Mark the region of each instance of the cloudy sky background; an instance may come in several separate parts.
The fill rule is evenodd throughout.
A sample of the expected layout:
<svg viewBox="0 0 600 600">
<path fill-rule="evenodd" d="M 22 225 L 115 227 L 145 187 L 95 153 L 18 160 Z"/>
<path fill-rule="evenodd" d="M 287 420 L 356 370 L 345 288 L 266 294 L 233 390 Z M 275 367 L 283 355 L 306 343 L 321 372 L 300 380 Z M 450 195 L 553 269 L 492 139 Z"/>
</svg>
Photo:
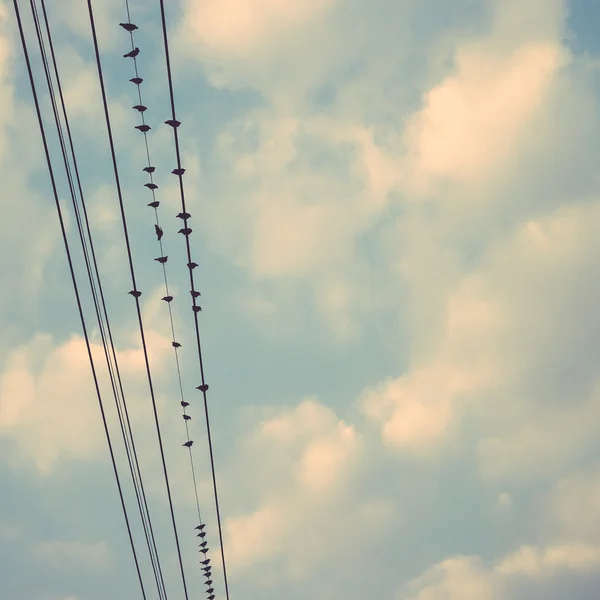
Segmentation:
<svg viewBox="0 0 600 600">
<path fill-rule="evenodd" d="M 591 0 L 183 0 L 169 10 L 174 75 L 195 261 L 204 306 L 201 321 L 232 599 L 554 600 L 596 598 L 600 580 L 600 317 L 600 232 L 599 7 Z M 93 389 L 11 5 L 0 0 L 0 137 L 2 280 L 0 303 L 0 595 L 8 600 L 96 600 L 140 597 Z M 85 3 L 48 3 L 102 275 L 171 598 L 182 598 L 137 328 L 103 121 Z M 144 151 L 137 121 L 131 61 L 122 58 L 130 39 L 117 25 L 126 15 L 122 0 L 98 0 L 95 6 L 127 213 L 180 532 L 192 598 L 203 588 L 195 554 L 193 493 L 188 469 L 161 273 L 144 175 Z M 157 4 L 131 2 L 139 59 L 161 210 L 186 392 L 189 396 L 204 511 L 212 549 L 218 547 L 199 399 L 191 394 L 198 378 L 180 221 L 171 130 L 160 123 L 170 116 Z M 68 235 L 76 243 L 72 217 Z"/>
</svg>

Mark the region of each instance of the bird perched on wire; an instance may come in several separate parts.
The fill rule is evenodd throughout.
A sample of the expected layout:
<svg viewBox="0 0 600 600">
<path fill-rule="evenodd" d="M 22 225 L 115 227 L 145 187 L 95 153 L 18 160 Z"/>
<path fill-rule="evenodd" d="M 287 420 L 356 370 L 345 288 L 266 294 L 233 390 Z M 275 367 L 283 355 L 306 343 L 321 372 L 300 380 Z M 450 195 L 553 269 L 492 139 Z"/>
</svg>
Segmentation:
<svg viewBox="0 0 600 600">
<path fill-rule="evenodd" d="M 181 344 L 175 341 L 171 343 L 174 348 L 178 348 L 181 347 Z"/>
<path fill-rule="evenodd" d="M 162 256 L 160 257 L 154 259 L 154 260 L 162 264 L 166 263 L 168 259 L 168 256 Z"/>
<path fill-rule="evenodd" d="M 148 125 L 145 124 L 136 126 L 134 127 L 143 133 L 147 133 L 152 128 Z"/>
<path fill-rule="evenodd" d="M 140 51 L 137 47 L 132 50 L 124 55 L 122 56 L 125 58 L 134 58 L 138 56 Z"/>
<path fill-rule="evenodd" d="M 134 290 L 129 291 L 131 292 L 127 292 L 131 295 L 136 298 L 138 298 L 140 297 L 142 293 L 140 291 Z"/>
<path fill-rule="evenodd" d="M 155 230 L 157 237 L 158 241 L 160 241 L 164 234 L 162 228 L 155 224 Z"/>
<path fill-rule="evenodd" d="M 130 23 L 120 23 L 119 25 L 125 29 L 126 31 L 131 32 L 139 28 L 134 24 Z"/>
<path fill-rule="evenodd" d="M 139 104 L 132 107 L 132 109 L 136 110 L 141 113 L 145 112 L 147 109 L 147 107 L 143 105 Z"/>
<path fill-rule="evenodd" d="M 179 230 L 178 233 L 183 234 L 181 235 L 187 236 L 192 233 L 192 229 L 187 227 Z"/>
<path fill-rule="evenodd" d="M 129 80 L 129 81 L 139 86 L 143 81 L 143 78 L 137 77 L 135 77 Z"/>
<path fill-rule="evenodd" d="M 173 296 L 169 295 L 162 298 L 161 299 L 166 302 L 168 303 L 172 301 L 173 300 Z"/>
<path fill-rule="evenodd" d="M 184 219 L 182 220 L 190 219 L 192 215 L 186 212 L 182 212 L 178 214 L 177 213 L 177 218 Z"/>
<path fill-rule="evenodd" d="M 191 270 L 195 269 L 197 266 L 198 268 L 198 264 L 194 262 L 189 262 L 188 264 L 187 262 L 187 267 Z"/>
<path fill-rule="evenodd" d="M 181 122 L 175 119 L 172 119 L 165 121 L 165 125 L 166 124 L 174 128 L 176 128 L 180 126 L 181 124 Z"/>
<path fill-rule="evenodd" d="M 155 190 L 158 189 L 158 185 L 152 182 L 144 184 L 145 186 L 146 187 L 151 190 Z"/>
<path fill-rule="evenodd" d="M 153 166 L 146 166 L 148 167 L 144 167 L 143 170 L 144 171 L 150 174 L 155 172 L 155 167 Z"/>
<path fill-rule="evenodd" d="M 181 446 L 184 446 L 189 448 L 193 445 L 193 441 L 189 440 L 191 441 L 188 441 Z"/>
<path fill-rule="evenodd" d="M 183 175 L 185 173 L 185 169 L 183 168 L 177 168 L 172 171 L 172 174 L 179 176 Z"/>
<path fill-rule="evenodd" d="M 196 389 L 201 390 L 199 391 L 204 392 L 208 391 L 209 387 L 207 384 L 203 384 L 201 385 L 196 387 Z"/>
<path fill-rule="evenodd" d="M 191 420 L 191 416 L 190 416 L 186 414 L 184 414 L 183 417 L 183 419 L 187 421 L 187 420 Z"/>
<path fill-rule="evenodd" d="M 150 203 L 149 202 L 148 206 L 153 208 L 157 208 L 159 206 L 160 202 L 158 201 L 154 201 Z"/>
</svg>

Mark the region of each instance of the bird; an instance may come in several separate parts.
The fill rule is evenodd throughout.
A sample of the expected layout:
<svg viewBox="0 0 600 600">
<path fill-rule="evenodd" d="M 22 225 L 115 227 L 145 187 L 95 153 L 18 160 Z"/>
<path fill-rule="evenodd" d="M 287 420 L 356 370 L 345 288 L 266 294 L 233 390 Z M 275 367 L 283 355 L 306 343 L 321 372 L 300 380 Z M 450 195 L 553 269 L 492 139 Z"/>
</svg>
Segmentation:
<svg viewBox="0 0 600 600">
<path fill-rule="evenodd" d="M 139 104 L 141 105 L 136 105 L 131 108 L 135 110 L 136 110 L 141 113 L 145 112 L 147 109 L 147 107 L 143 105 Z"/>
<path fill-rule="evenodd" d="M 155 172 L 155 167 L 153 166 L 148 166 L 144 168 L 143 167 L 143 172 L 144 171 L 150 174 Z"/>
<path fill-rule="evenodd" d="M 133 58 L 137 57 L 140 51 L 137 47 L 135 48 L 123 56 L 125 58 Z"/>
<path fill-rule="evenodd" d="M 188 268 L 191 270 L 197 267 L 198 265 L 198 264 L 194 262 L 191 262 L 187 263 Z"/>
<path fill-rule="evenodd" d="M 177 168 L 172 171 L 172 174 L 179 176 L 183 175 L 185 173 L 185 169 L 183 168 Z"/>
<path fill-rule="evenodd" d="M 202 570 L 205 571 L 205 577 L 210 577 L 210 575 L 211 567 L 209 566 L 205 567 L 202 567 Z"/>
<path fill-rule="evenodd" d="M 143 78 L 137 77 L 135 77 L 129 80 L 129 81 L 139 86 L 143 81 Z"/>
<path fill-rule="evenodd" d="M 207 600 L 213 600 L 215 599 L 215 595 L 211 595 L 207 597 Z"/>
<path fill-rule="evenodd" d="M 205 580 L 205 585 L 209 586 L 214 582 L 211 580 L 207 580 L 206 582 Z"/>
<path fill-rule="evenodd" d="M 202 560 L 201 564 L 206 565 L 208 565 L 210 563 L 210 559 L 207 559 L 203 561 Z"/>
<path fill-rule="evenodd" d="M 186 236 L 188 236 L 191 232 L 192 234 L 192 229 L 187 227 L 179 230 L 178 233 L 180 233 Z"/>
<path fill-rule="evenodd" d="M 207 526 L 204 524 L 200 524 L 200 525 L 195 527 L 195 529 L 200 530 L 200 531 L 204 529 Z"/>
<path fill-rule="evenodd" d="M 166 124 L 174 128 L 176 128 L 180 126 L 181 122 L 175 119 L 172 119 L 165 121 L 165 125 Z"/>
<path fill-rule="evenodd" d="M 154 201 L 148 204 L 149 207 L 157 208 L 159 205 L 160 204 L 159 201 Z"/>
<path fill-rule="evenodd" d="M 208 550 L 208 548 L 204 548 L 199 551 L 205 555 L 207 554 Z"/>
<path fill-rule="evenodd" d="M 136 298 L 140 297 L 142 294 L 141 292 L 136 290 L 131 290 L 133 291 L 127 292 L 131 295 Z"/>
<path fill-rule="evenodd" d="M 119 25 L 125 29 L 126 31 L 131 32 L 139 28 L 134 24 L 130 23 L 120 23 Z"/>
<path fill-rule="evenodd" d="M 202 295 L 201 294 L 201 293 L 195 290 L 191 290 L 190 293 L 193 298 L 197 298 Z"/>
<path fill-rule="evenodd" d="M 155 224 L 155 232 L 157 236 L 159 242 L 161 238 L 162 238 L 164 234 L 162 228 Z"/>
<path fill-rule="evenodd" d="M 191 218 L 191 214 L 190 214 L 186 212 L 182 212 L 178 214 L 177 217 L 178 218 L 185 220 Z"/>
<path fill-rule="evenodd" d="M 181 344 L 175 341 L 171 343 L 174 348 L 178 348 L 181 347 Z"/>
<path fill-rule="evenodd" d="M 183 444 L 183 446 L 190 448 L 193 444 L 193 441 L 190 440 Z"/>
<path fill-rule="evenodd" d="M 148 189 L 154 190 L 158 189 L 158 185 L 152 182 L 144 184 Z"/>
<path fill-rule="evenodd" d="M 166 263 L 168 259 L 168 256 L 162 256 L 160 257 L 154 259 L 154 260 L 162 264 Z"/>
<path fill-rule="evenodd" d="M 181 406 L 185 408 L 185 407 L 189 406 L 189 403 L 185 401 L 181 401 Z"/>
<path fill-rule="evenodd" d="M 143 133 L 146 133 L 152 128 L 148 125 L 145 124 L 136 126 L 134 127 Z"/>
<path fill-rule="evenodd" d="M 183 417 L 184 420 L 191 420 L 191 416 L 184 414 Z"/>
<path fill-rule="evenodd" d="M 201 385 L 196 387 L 196 389 L 201 390 L 199 391 L 204 392 L 208 391 L 209 387 L 207 384 L 203 384 Z"/>
<path fill-rule="evenodd" d="M 172 301 L 173 300 L 173 296 L 168 295 L 164 297 L 163 296 L 162 300 L 168 303 Z"/>
<path fill-rule="evenodd" d="M 211 594 L 213 594 L 211 593 L 215 591 L 214 590 L 211 586 L 211 588 L 208 588 L 206 591 L 206 593 Z"/>
<path fill-rule="evenodd" d="M 202 310 L 201 306 L 197 305 L 195 305 L 191 307 L 194 313 L 196 313 L 201 312 Z"/>
</svg>

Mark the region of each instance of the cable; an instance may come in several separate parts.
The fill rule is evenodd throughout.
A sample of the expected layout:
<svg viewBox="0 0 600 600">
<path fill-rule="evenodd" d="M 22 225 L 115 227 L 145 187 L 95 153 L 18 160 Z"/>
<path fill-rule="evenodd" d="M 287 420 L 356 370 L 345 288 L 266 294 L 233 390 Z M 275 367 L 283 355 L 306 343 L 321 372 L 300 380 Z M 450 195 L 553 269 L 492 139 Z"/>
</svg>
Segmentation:
<svg viewBox="0 0 600 600">
<path fill-rule="evenodd" d="M 123 513 L 125 520 L 130 544 L 135 564 L 142 597 L 146 600 L 146 594 L 142 578 L 126 506 L 115 457 L 96 371 L 89 338 L 69 246 L 64 220 L 60 203 L 51 159 L 34 78 L 19 8 L 17 0 L 13 0 L 13 4 L 29 79 L 46 160 L 58 216 L 72 283 L 74 291 L 89 360 L 110 455 Z"/>
<path fill-rule="evenodd" d="M 183 409 L 186 434 L 186 442 L 190 441 L 187 412 L 178 352 L 179 348 L 175 345 L 176 339 L 173 313 L 170 300 L 167 305 L 172 338 L 181 403 Z M 144 170 L 149 174 L 150 182 L 150 189 L 153 201 L 150 205 L 154 208 L 156 228 L 160 229 L 160 223 L 158 205 L 156 198 L 156 190 L 153 175 L 154 169 L 151 158 L 147 131 L 143 131 L 144 141 L 147 160 L 147 166 Z M 202 524 L 202 519 L 194 464 L 191 446 L 188 446 L 189 457 L 199 524 Z M 160 262 L 162 269 L 166 298 L 171 297 L 168 280 L 165 254 L 162 239 L 158 238 L 158 243 L 160 251 Z M 142 96 L 141 85 L 137 84 L 138 107 L 144 107 L 144 109 L 139 111 L 142 125 L 146 125 L 145 114 L 145 104 Z M 132 51 L 136 48 L 132 27 L 126 29 L 129 33 Z M 137 56 L 133 56 L 135 80 L 140 80 L 137 62 Z M 127 24 L 131 24 L 131 15 L 129 1 L 125 0 L 125 4 L 127 15 Z"/>
<path fill-rule="evenodd" d="M 172 499 L 164 450 L 150 368 L 139 299 L 141 293 L 137 289 L 133 262 L 124 206 L 114 143 L 100 56 L 93 9 L 92 0 L 87 0 L 88 9 L 96 63 L 101 91 L 104 113 L 117 192 L 118 197 L 131 277 L 133 288 L 131 293 L 135 300 L 143 352 L 153 410 L 167 493 L 182 580 L 186 600 L 189 600 L 186 581 Z"/>
<path fill-rule="evenodd" d="M 159 595 L 166 600 L 167 596 L 142 477 L 122 383 L 119 367 L 96 258 L 79 171 L 61 84 L 59 71 L 54 50 L 51 31 L 44 0 L 41 0 L 42 12 L 64 119 L 76 178 L 92 257 L 91 262 L 84 234 L 70 167 L 68 160 L 62 128 L 56 105 L 55 95 L 47 62 L 45 46 L 41 35 L 37 11 L 34 0 L 30 0 L 35 25 L 45 70 L 51 100 L 73 204 L 78 229 L 82 246 L 96 313 L 122 435 L 139 511 Z M 103 317 L 105 322 L 116 376 L 113 372 L 113 367 L 107 346 L 107 336 L 104 330 Z M 92 275 L 90 262 L 93 264 L 98 290 Z M 121 397 L 121 407 L 116 381 Z"/>
<path fill-rule="evenodd" d="M 216 512 L 226 598 L 229 600 L 229 591 L 221 521 L 215 467 L 207 397 L 206 392 L 208 388 L 205 381 L 200 335 L 197 311 L 194 311 L 194 320 L 201 381 L 201 391 L 203 395 L 203 399 L 212 478 Z M 172 116 L 171 117 L 178 170 L 181 170 L 181 156 L 178 137 L 178 122 L 176 117 L 175 102 L 172 77 L 166 17 L 164 0 L 159 0 L 160 6 L 166 67 Z M 182 211 L 186 215 L 185 194 L 182 175 L 179 175 L 179 182 Z M 188 261 L 191 262 L 191 251 L 188 233 L 185 236 Z M 195 291 L 193 272 L 190 268 L 190 282 L 192 291 Z M 187 229 L 187 217 L 184 221 L 184 228 Z"/>
</svg>

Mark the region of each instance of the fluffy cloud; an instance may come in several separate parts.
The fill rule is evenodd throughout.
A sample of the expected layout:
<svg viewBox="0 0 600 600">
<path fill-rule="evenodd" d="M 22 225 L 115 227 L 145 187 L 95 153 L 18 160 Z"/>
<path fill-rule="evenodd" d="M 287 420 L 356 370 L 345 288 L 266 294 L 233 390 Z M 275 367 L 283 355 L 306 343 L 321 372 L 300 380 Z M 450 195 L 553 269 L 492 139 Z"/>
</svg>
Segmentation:
<svg viewBox="0 0 600 600">
<path fill-rule="evenodd" d="M 440 563 L 409 584 L 397 597 L 403 600 L 518 600 L 543 598 L 561 600 L 566 594 L 583 599 L 592 599 L 600 578 L 600 549 L 594 546 L 572 545 L 568 546 L 553 546 L 545 548 L 523 547 L 511 555 L 488 567 L 481 559 L 470 557 L 452 557 Z"/>
<path fill-rule="evenodd" d="M 313 400 L 306 400 L 293 409 L 269 415 L 241 444 L 242 459 L 233 472 L 238 485 L 243 484 L 244 492 L 241 497 L 254 499 L 247 511 L 226 520 L 226 544 L 228 560 L 235 572 L 253 567 L 253 577 L 259 581 L 263 575 L 255 568 L 268 562 L 270 573 L 278 572 L 277 579 L 304 579 L 318 568 L 322 560 L 329 565 L 338 564 L 356 557 L 367 548 L 394 516 L 394 510 L 388 502 L 375 496 L 355 495 L 360 475 L 364 468 L 363 441 L 354 428 L 339 420 L 334 412 Z M 361 549 L 351 542 L 360 533 Z M 253 476 L 241 476 L 245 472 Z M 276 562 L 277 570 L 271 570 Z"/>
</svg>

